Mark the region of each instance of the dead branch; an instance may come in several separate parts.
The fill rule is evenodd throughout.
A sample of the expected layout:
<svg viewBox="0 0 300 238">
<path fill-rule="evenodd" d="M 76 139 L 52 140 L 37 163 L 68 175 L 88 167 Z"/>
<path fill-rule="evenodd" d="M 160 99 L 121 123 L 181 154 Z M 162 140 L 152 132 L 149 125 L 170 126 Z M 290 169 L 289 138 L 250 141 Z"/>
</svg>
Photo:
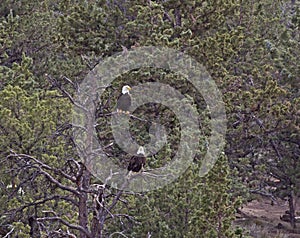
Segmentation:
<svg viewBox="0 0 300 238">
<path fill-rule="evenodd" d="M 71 229 L 74 229 L 82 232 L 90 238 L 93 238 L 89 231 L 88 231 L 81 226 L 73 224 L 70 223 L 66 221 L 60 217 L 56 216 L 57 217 L 49 217 L 37 218 L 38 223 L 39 222 L 44 221 L 57 221 L 63 224 L 64 225 L 65 225 Z"/>
<path fill-rule="evenodd" d="M 37 166 L 33 164 L 28 165 L 28 167 L 37 169 L 40 173 L 44 175 L 48 180 L 63 190 L 68 191 L 78 196 L 81 194 L 74 188 L 73 187 L 64 185 L 61 183 L 50 174 L 43 169 L 44 168 L 54 172 L 56 171 L 51 167 L 43 163 L 37 159 L 31 156 L 24 154 L 17 154 L 12 151 L 10 151 L 14 153 L 9 155 L 8 154 L 7 158 L 14 157 L 21 158 L 19 159 L 26 158 L 32 160 L 38 164 L 38 166 Z"/>
</svg>

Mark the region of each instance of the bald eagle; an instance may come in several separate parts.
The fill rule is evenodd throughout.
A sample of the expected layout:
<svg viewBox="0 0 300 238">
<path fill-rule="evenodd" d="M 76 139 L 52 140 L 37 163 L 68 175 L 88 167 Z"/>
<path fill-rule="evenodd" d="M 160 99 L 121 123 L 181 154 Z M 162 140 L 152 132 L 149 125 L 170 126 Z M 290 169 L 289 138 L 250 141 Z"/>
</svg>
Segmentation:
<svg viewBox="0 0 300 238">
<path fill-rule="evenodd" d="M 120 113 L 124 113 L 129 114 L 129 110 L 131 105 L 131 96 L 129 92 L 131 89 L 131 87 L 127 85 L 123 86 L 121 95 L 119 97 L 117 103 L 117 112 Z"/>
<path fill-rule="evenodd" d="M 129 163 L 128 168 L 127 166 L 128 171 L 128 175 L 129 175 L 133 172 L 139 173 L 138 172 L 142 171 L 146 163 L 146 159 L 144 149 L 142 146 L 140 146 L 137 152 L 137 155 L 132 156 Z"/>
</svg>

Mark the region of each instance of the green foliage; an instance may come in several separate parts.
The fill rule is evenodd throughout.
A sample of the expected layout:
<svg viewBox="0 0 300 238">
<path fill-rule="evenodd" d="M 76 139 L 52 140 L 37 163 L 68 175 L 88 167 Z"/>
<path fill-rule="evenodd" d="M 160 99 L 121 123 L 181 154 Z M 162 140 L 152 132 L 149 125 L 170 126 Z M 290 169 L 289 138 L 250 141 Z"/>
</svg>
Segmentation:
<svg viewBox="0 0 300 238">
<path fill-rule="evenodd" d="M 29 225 L 23 226 L 25 225 L 21 222 L 15 222 L 11 225 L 13 226 L 15 230 L 14 231 L 14 235 L 15 233 L 16 237 L 25 238 L 30 238 L 30 237 L 29 233 L 30 229 Z"/>
<path fill-rule="evenodd" d="M 17 210 L 24 205 L 38 200 L 50 193 L 49 186 L 42 177 L 37 178 L 34 170 L 18 170 L 18 164 L 11 158 L 5 157 L 11 153 L 17 153 L 30 155 L 37 158 L 51 166 L 59 166 L 65 162 L 58 159 L 61 156 L 66 158 L 73 154 L 70 142 L 65 140 L 62 136 L 57 134 L 58 130 L 69 121 L 70 104 L 68 99 L 63 98 L 56 90 L 45 90 L 38 88 L 36 78 L 32 72 L 32 67 L 33 61 L 23 53 L 22 60 L 19 64 L 15 62 L 9 67 L 5 66 L 1 66 L 2 71 L 1 78 L 5 84 L 3 84 L 0 93 L 1 102 L 0 103 L 0 145 L 1 167 L 1 213 L 1 226 L 7 227 L 7 233 L 12 228 L 14 237 L 30 237 L 29 232 L 30 228 L 28 224 L 27 218 L 37 211 L 25 207 L 11 217 L 2 215 L 6 211 L 13 210 Z M 50 209 L 46 203 L 43 209 Z M 56 205 L 57 213 L 60 205 Z"/>
<path fill-rule="evenodd" d="M 44 153 L 52 151 L 53 154 L 62 153 L 65 148 L 59 142 L 58 145 L 61 149 L 53 147 L 56 142 L 49 141 L 49 137 L 53 134 L 59 125 L 57 122 L 60 121 L 61 125 L 68 119 L 68 104 L 66 99 L 60 98 L 56 92 L 49 91 L 45 93 L 40 93 L 36 92 L 29 95 L 28 93 L 18 86 L 13 86 L 9 85 L 0 92 L 1 99 L 2 98 L 0 107 L 1 125 L 3 128 L 3 133 L 0 138 L 1 148 L 2 151 L 13 150 L 18 153 L 22 153 L 34 155 L 41 155 Z"/>
<path fill-rule="evenodd" d="M 1 223 L 5 220 L 5 227 L 14 227 L 14 237 L 29 237 L 28 220 L 20 215 L 7 220 L 2 214 L 8 209 L 16 209 L 27 202 L 38 201 L 52 193 L 65 194 L 39 175 L 36 178 L 33 170 L 19 171 L 15 170 L 20 164 L 6 157 L 12 151 L 32 156 L 55 168 L 61 168 L 67 159 L 76 157 L 69 131 L 63 129 L 69 125 L 71 105 L 68 98 L 57 89 L 64 89 L 73 95 L 74 89 L 66 79 L 70 79 L 75 84 L 80 83 L 89 71 L 105 57 L 140 46 L 150 45 L 171 47 L 190 55 L 204 65 L 222 91 L 226 105 L 228 125 L 226 156 L 222 154 L 213 170 L 204 178 L 199 177 L 197 170 L 207 149 L 207 139 L 210 134 L 208 109 L 202 97 L 188 81 L 171 72 L 151 69 L 139 69 L 125 74 L 116 79 L 101 98 L 108 104 L 97 111 L 97 136 L 103 146 L 113 142 L 109 120 L 101 115 L 113 111 L 118 92 L 123 84 L 135 85 L 145 82 L 156 82 L 167 83 L 178 90 L 198 108 L 203 133 L 199 139 L 199 151 L 194 160 L 194 168 L 190 168 L 177 182 L 163 189 L 138 196 L 124 196 L 129 202 L 124 206 L 118 206 L 115 212 L 131 215 L 126 222 L 107 221 L 105 227 L 107 235 L 120 230 L 131 237 L 144 237 L 151 233 L 153 237 L 202 237 L 241 237 L 241 232 L 230 228 L 241 194 L 247 201 L 248 195 L 245 186 L 251 191 L 270 192 L 275 191 L 274 195 L 281 197 L 299 193 L 299 110 L 299 32 L 300 16 L 299 3 L 295 1 L 242 1 L 238 0 L 188 1 L 101 1 L 92 0 L 34 1 L 27 0 L 17 1 L 3 0 L 0 9 L 0 143 L 1 177 L 0 205 Z M 150 103 L 136 110 L 135 115 L 150 120 L 158 120 L 166 126 L 168 134 L 167 143 L 155 157 L 149 158 L 148 169 L 155 168 L 168 163 L 176 151 L 181 132 L 179 123 L 170 109 Z M 53 209 L 68 222 L 76 223 L 77 215 L 72 217 L 72 207 L 69 203 L 48 201 L 36 209 L 24 208 L 21 213 L 43 217 L 42 210 Z M 131 134 L 141 144 L 149 142 L 150 123 L 131 120 Z M 113 145 L 105 151 L 121 165 L 126 167 L 126 155 Z M 67 232 L 66 226 L 47 224 L 54 230 L 61 228 Z M 281 182 L 275 185 L 268 182 L 274 178 Z M 91 210 L 93 201 L 90 197 L 89 205 Z M 60 177 L 60 181 L 67 184 L 66 180 Z M 73 172 L 72 168 L 67 168 L 66 172 Z M 10 200 L 4 208 L 6 199 Z M 88 214 L 91 220 L 94 214 Z"/>
<path fill-rule="evenodd" d="M 155 237 L 235 237 L 232 229 L 231 224 L 234 219 L 235 210 L 239 205 L 239 199 L 232 197 L 231 191 L 232 187 L 232 183 L 229 177 L 229 169 L 226 157 L 222 155 L 213 170 L 205 177 L 201 178 L 196 164 L 182 175 L 177 182 L 165 188 L 144 194 L 142 197 L 135 197 L 133 205 L 129 209 L 131 216 L 138 218 L 132 230 L 128 233 L 134 237 L 139 236 L 146 236 L 150 234 Z"/>
</svg>

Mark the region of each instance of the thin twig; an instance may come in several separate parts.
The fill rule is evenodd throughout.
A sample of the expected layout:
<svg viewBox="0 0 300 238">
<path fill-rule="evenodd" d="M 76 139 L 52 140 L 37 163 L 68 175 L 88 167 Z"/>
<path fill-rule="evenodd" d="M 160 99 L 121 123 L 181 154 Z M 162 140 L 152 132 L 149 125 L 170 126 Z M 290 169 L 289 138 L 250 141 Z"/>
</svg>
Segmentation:
<svg viewBox="0 0 300 238">
<path fill-rule="evenodd" d="M 15 227 L 14 227 L 2 238 L 8 238 L 10 234 L 14 231 Z"/>
<path fill-rule="evenodd" d="M 151 121 L 135 116 L 132 114 L 127 115 L 131 118 L 142 121 L 150 123 L 156 124 L 156 122 Z M 119 113 L 115 111 L 110 113 L 104 114 L 102 114 L 98 115 L 101 117 L 105 117 L 115 115 L 117 115 L 115 114 L 119 115 Z M 128 114 L 123 114 L 126 115 Z M 96 126 L 98 125 L 97 123 Z"/>
<path fill-rule="evenodd" d="M 29 167 L 37 169 L 42 174 L 51 182 L 56 185 L 63 190 L 69 191 L 70 192 L 78 196 L 80 194 L 75 188 L 68 186 L 64 185 L 61 183 L 50 174 L 41 168 L 44 168 L 53 172 L 59 172 L 57 171 L 56 171 L 51 167 L 45 164 L 33 157 L 25 154 L 16 154 L 15 152 L 11 151 L 12 154 L 8 155 L 7 158 L 11 157 L 24 158 L 30 159 L 32 160 L 40 166 L 36 166 L 32 164 Z"/>
<path fill-rule="evenodd" d="M 114 236 L 115 235 L 121 235 L 126 238 L 129 238 L 127 236 L 122 233 L 124 232 L 115 232 L 111 234 L 110 233 L 109 238 L 110 238 Z"/>
</svg>

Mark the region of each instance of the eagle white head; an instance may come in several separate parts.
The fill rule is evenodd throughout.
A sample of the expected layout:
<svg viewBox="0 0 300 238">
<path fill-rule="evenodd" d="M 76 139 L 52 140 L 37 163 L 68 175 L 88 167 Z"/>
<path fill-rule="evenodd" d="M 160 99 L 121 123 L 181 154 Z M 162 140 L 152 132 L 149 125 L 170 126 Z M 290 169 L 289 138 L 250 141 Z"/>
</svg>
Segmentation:
<svg viewBox="0 0 300 238">
<path fill-rule="evenodd" d="M 137 154 L 141 154 L 145 156 L 145 152 L 143 147 L 141 145 L 138 149 Z"/>
<path fill-rule="evenodd" d="M 126 85 L 122 87 L 122 94 L 124 94 L 129 93 L 129 92 L 131 89 L 131 87 L 127 85 Z"/>
</svg>

